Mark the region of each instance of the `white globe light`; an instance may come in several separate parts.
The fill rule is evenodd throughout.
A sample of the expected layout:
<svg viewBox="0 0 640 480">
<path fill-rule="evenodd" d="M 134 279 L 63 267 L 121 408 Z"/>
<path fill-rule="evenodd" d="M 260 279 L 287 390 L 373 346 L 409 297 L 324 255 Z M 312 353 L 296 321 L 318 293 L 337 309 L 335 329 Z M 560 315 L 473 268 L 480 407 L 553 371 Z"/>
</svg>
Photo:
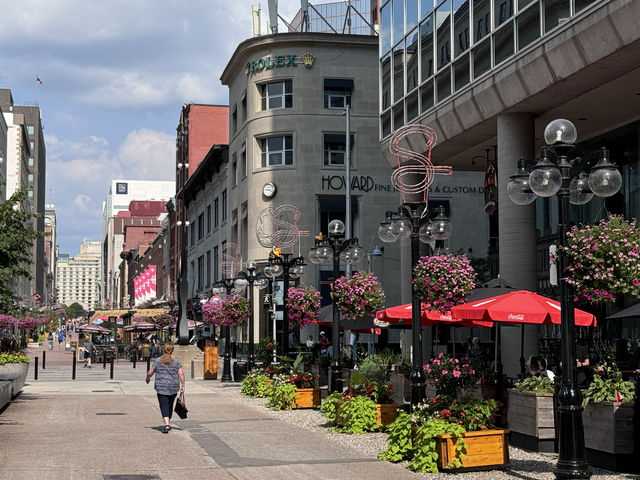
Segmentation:
<svg viewBox="0 0 640 480">
<path fill-rule="evenodd" d="M 328 231 L 329 235 L 334 235 L 334 236 L 338 235 L 343 235 L 345 232 L 345 227 L 344 223 L 340 220 L 334 220 L 329 223 L 328 227 Z"/>
<path fill-rule="evenodd" d="M 620 173 L 615 165 L 609 161 L 609 151 L 604 146 L 600 151 L 600 159 L 596 165 L 592 170 L 588 178 L 588 183 L 593 193 L 599 197 L 605 198 L 613 195 L 618 192 L 622 184 L 622 178 Z"/>
<path fill-rule="evenodd" d="M 411 234 L 412 230 L 412 226 L 411 222 L 407 219 L 402 218 L 400 219 L 392 220 L 391 224 L 392 232 L 400 239 L 408 238 Z"/>
<path fill-rule="evenodd" d="M 429 243 L 433 241 L 435 241 L 435 239 L 432 234 L 432 224 L 433 223 L 429 222 L 427 223 L 422 225 L 419 230 L 419 240 L 424 243 Z"/>
<path fill-rule="evenodd" d="M 565 119 L 556 119 L 549 123 L 545 129 L 544 136 L 545 141 L 548 145 L 552 145 L 560 143 L 565 144 L 574 144 L 577 139 L 577 131 L 573 123 Z"/>
<path fill-rule="evenodd" d="M 319 247 L 317 250 L 317 255 L 321 262 L 322 263 L 327 263 L 331 261 L 333 257 L 333 252 L 332 248 L 324 246 L 323 247 Z"/>
<path fill-rule="evenodd" d="M 257 278 L 254 283 L 254 285 L 258 287 L 259 289 L 263 289 L 267 287 L 269 282 L 268 281 L 266 278 L 262 277 L 263 278 Z"/>
<path fill-rule="evenodd" d="M 532 191 L 536 194 L 542 197 L 549 197 L 557 193 L 560 189 L 562 185 L 562 175 L 557 166 L 551 163 L 547 155 L 548 148 L 542 147 L 540 153 L 540 159 L 529 176 L 529 184 Z"/>
<path fill-rule="evenodd" d="M 587 178 L 582 171 L 578 178 L 572 179 L 570 183 L 570 203 L 576 205 L 582 205 L 587 203 L 593 198 L 593 194 L 590 190 L 588 184 Z"/>
<path fill-rule="evenodd" d="M 318 257 L 318 250 L 317 248 L 313 248 L 309 251 L 308 258 L 313 264 L 319 264 L 323 261 Z"/>
<path fill-rule="evenodd" d="M 396 241 L 398 237 L 397 235 L 393 233 L 392 228 L 390 222 L 382 222 L 378 229 L 378 235 L 381 241 L 388 243 L 392 243 Z"/>
<path fill-rule="evenodd" d="M 251 270 L 255 270 L 257 266 L 257 262 L 254 260 L 247 260 L 246 264 L 246 268 Z"/>
<path fill-rule="evenodd" d="M 357 263 L 361 261 L 364 257 L 365 253 L 363 248 L 361 246 L 355 245 L 357 246 L 354 246 L 349 249 L 350 253 L 351 264 L 352 263 Z"/>
</svg>

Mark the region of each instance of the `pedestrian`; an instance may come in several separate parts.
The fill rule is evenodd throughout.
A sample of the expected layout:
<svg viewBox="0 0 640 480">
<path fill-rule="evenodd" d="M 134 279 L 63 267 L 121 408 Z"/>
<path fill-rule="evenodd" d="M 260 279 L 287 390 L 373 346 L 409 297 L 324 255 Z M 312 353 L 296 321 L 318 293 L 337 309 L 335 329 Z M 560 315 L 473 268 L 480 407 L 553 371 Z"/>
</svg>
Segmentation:
<svg viewBox="0 0 640 480">
<path fill-rule="evenodd" d="M 320 351 L 321 355 L 326 356 L 328 352 L 328 340 L 324 331 L 321 331 L 320 334 L 319 345 L 320 343 Z"/>
<path fill-rule="evenodd" d="M 155 374 L 154 388 L 157 392 L 157 396 L 160 409 L 164 422 L 164 426 L 162 433 L 167 433 L 171 430 L 170 422 L 174 406 L 175 399 L 178 393 L 183 394 L 185 389 L 185 379 L 180 359 L 173 356 L 174 346 L 171 342 L 164 345 L 164 353 L 161 357 L 157 358 L 152 366 L 147 373 L 146 380 L 147 385 L 150 381 L 151 377 Z"/>
<path fill-rule="evenodd" d="M 61 330 L 58 334 L 58 340 L 59 350 L 61 349 L 61 345 L 64 339 L 64 335 L 62 331 Z"/>
<path fill-rule="evenodd" d="M 83 348 L 85 358 L 86 362 L 83 368 L 92 368 L 91 363 L 95 347 L 92 341 L 90 336 L 86 336 L 85 341 L 82 348 Z"/>
<path fill-rule="evenodd" d="M 47 340 L 48 338 L 48 344 L 49 350 L 53 350 L 53 341 L 54 337 L 53 332 L 49 332 L 48 335 Z"/>
</svg>

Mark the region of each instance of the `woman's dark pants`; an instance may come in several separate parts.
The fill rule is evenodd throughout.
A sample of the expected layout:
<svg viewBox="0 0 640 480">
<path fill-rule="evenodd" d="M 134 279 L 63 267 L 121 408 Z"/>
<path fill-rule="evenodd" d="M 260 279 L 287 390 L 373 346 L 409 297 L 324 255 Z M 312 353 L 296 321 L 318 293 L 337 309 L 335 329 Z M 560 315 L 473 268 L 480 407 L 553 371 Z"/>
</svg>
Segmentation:
<svg viewBox="0 0 640 480">
<path fill-rule="evenodd" d="M 160 409 L 163 418 L 167 417 L 171 420 L 173 410 L 174 402 L 177 394 L 169 395 L 158 394 L 157 395 Z"/>
</svg>

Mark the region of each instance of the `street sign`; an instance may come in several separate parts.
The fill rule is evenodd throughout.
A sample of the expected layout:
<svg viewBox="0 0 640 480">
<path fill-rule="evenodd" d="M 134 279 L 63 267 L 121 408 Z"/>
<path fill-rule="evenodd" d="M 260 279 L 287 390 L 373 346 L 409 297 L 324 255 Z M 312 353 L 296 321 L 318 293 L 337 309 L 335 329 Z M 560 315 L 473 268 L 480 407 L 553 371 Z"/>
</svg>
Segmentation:
<svg viewBox="0 0 640 480">
<path fill-rule="evenodd" d="M 209 299 L 209 303 L 214 303 L 222 301 L 221 297 L 217 296 L 219 295 L 214 295 Z"/>
</svg>

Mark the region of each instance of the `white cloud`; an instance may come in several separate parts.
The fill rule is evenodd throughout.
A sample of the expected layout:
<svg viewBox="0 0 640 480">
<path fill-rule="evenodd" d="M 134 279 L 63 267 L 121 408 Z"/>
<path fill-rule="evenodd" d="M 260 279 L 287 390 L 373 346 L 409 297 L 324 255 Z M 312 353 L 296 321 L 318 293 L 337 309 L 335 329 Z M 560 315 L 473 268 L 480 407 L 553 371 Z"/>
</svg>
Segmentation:
<svg viewBox="0 0 640 480">
<path fill-rule="evenodd" d="M 89 196 L 82 194 L 78 194 L 73 200 L 72 202 L 73 206 L 77 209 L 82 211 L 86 211 L 89 207 L 89 206 L 91 199 Z"/>
<path fill-rule="evenodd" d="M 118 150 L 117 161 L 121 170 L 121 178 L 156 180 L 171 180 L 175 178 L 174 166 L 175 158 L 175 137 L 168 134 L 147 129 L 130 132 Z"/>
</svg>

